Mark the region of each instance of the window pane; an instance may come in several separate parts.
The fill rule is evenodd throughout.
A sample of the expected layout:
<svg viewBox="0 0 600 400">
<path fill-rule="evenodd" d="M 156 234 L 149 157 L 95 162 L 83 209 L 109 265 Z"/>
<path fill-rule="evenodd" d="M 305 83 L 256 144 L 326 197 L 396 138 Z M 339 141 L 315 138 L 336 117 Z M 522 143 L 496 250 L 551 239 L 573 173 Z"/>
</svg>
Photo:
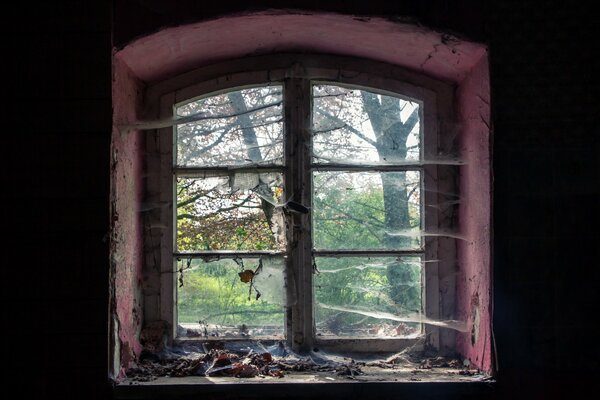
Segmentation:
<svg viewBox="0 0 600 400">
<path fill-rule="evenodd" d="M 242 173 L 229 176 L 202 178 L 177 178 L 177 249 L 181 251 L 209 250 L 285 250 L 285 229 L 282 208 L 274 206 L 282 202 L 283 188 L 283 178 L 281 173 Z"/>
<path fill-rule="evenodd" d="M 401 98 L 373 93 L 368 91 L 329 85 L 313 85 L 313 155 L 315 163 L 350 163 L 391 164 L 420 160 L 420 107 L 418 103 L 405 100 Z"/>
<path fill-rule="evenodd" d="M 253 164 L 272 164 L 281 165 L 283 158 L 282 90 L 282 86 L 270 86 L 239 90 L 217 95 L 191 102 L 177 108 L 176 113 L 178 117 L 189 117 L 195 115 L 202 119 L 177 126 L 177 155 L 176 166 L 219 166 Z"/>
<path fill-rule="evenodd" d="M 206 262 L 199 259 L 177 261 L 179 287 L 177 304 L 178 310 L 178 336 L 208 336 L 233 337 L 283 335 L 284 296 L 284 258 L 280 257 L 263 257 L 259 259 L 225 259 Z"/>
<path fill-rule="evenodd" d="M 405 337 L 420 334 L 420 324 L 412 321 L 418 320 L 422 308 L 421 257 L 378 257 L 374 258 L 362 257 L 317 257 L 315 261 L 319 272 L 315 277 L 315 320 L 318 336 L 387 337 Z"/>
<path fill-rule="evenodd" d="M 421 247 L 420 176 L 419 171 L 397 172 L 347 172 L 327 171 L 325 172 L 313 172 L 313 240 L 315 249 L 361 250 L 376 249 L 412 249 Z"/>
</svg>

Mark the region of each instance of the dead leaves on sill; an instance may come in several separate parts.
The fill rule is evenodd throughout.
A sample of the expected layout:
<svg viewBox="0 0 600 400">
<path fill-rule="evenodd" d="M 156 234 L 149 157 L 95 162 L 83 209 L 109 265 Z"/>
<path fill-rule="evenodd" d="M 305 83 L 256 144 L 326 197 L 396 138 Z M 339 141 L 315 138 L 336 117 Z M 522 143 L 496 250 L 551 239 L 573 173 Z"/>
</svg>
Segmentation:
<svg viewBox="0 0 600 400">
<path fill-rule="evenodd" d="M 264 376 L 283 377 L 284 373 L 273 360 L 271 353 L 259 353 L 249 352 L 243 359 L 239 356 L 233 353 L 228 352 L 224 350 L 211 350 L 210 354 L 216 352 L 217 356 L 213 360 L 212 364 L 204 373 L 205 376 L 228 376 L 240 378 L 250 378 L 258 376 Z"/>
<path fill-rule="evenodd" d="M 445 357 L 424 358 L 419 364 L 418 369 L 411 371 L 413 375 L 419 374 L 425 370 L 429 370 L 439 368 L 451 369 L 456 370 L 447 373 L 451 375 L 472 376 L 481 374 L 481 371 L 477 369 L 469 369 L 470 362 L 465 361 L 461 363 L 458 359 Z M 411 380 L 419 381 L 419 378 L 413 377 Z"/>
<path fill-rule="evenodd" d="M 455 359 L 451 359 L 444 357 L 437 357 L 433 358 L 429 358 L 422 360 L 418 368 L 421 369 L 444 368 L 460 368 L 462 364 L 459 360 Z"/>
<path fill-rule="evenodd" d="M 147 354 L 138 362 L 137 366 L 128 370 L 126 374 L 131 380 L 140 382 L 154 380 L 160 377 L 174 377 L 197 376 L 246 378 L 263 377 L 270 377 L 283 378 L 288 372 L 331 372 L 339 376 L 346 376 L 351 379 L 355 376 L 364 374 L 360 367 L 363 363 L 356 363 L 352 360 L 346 363 L 329 362 L 325 363 L 317 363 L 310 359 L 295 359 L 275 358 L 269 352 L 261 353 L 250 351 L 243 356 L 227 350 L 213 348 L 207 353 L 191 358 L 177 358 L 162 360 L 157 356 L 152 354 Z"/>
<path fill-rule="evenodd" d="M 481 375 L 481 371 L 471 368 L 470 363 L 462 362 L 454 358 L 433 356 L 427 357 L 422 354 L 406 354 L 402 352 L 382 360 L 368 362 L 364 361 L 356 361 L 351 358 L 334 356 L 335 361 L 327 356 L 323 357 L 314 355 L 303 357 L 285 352 L 280 354 L 277 350 L 263 348 L 265 352 L 258 349 L 235 350 L 223 348 L 223 342 L 211 342 L 211 347 L 203 346 L 203 351 L 185 351 L 163 352 L 157 355 L 144 350 L 135 368 L 130 368 L 125 375 L 132 382 L 152 381 L 160 377 L 177 377 L 196 376 L 242 378 L 268 377 L 283 378 L 286 374 L 303 373 L 313 374 L 325 373 L 326 379 L 331 379 L 335 375 L 357 380 L 369 379 L 373 377 L 373 368 L 398 370 L 400 374 L 409 374 L 409 380 L 419 381 L 426 380 L 431 376 L 450 375 L 469 377 Z"/>
<path fill-rule="evenodd" d="M 148 355 L 141 360 L 135 368 L 130 368 L 127 372 L 127 376 L 135 381 L 150 381 L 163 376 L 173 377 L 196 376 L 225 376 L 243 378 L 249 378 L 262 375 L 266 376 L 283 377 L 283 373 L 274 362 L 270 353 L 256 353 L 251 351 L 244 357 L 228 351 L 219 349 L 212 349 L 208 353 L 189 358 L 177 358 L 162 360 L 153 355 Z"/>
<path fill-rule="evenodd" d="M 422 361 L 419 366 L 419 369 L 446 368 L 450 368 L 458 370 L 457 374 L 464 376 L 472 376 L 476 375 L 481 374 L 481 370 L 470 368 L 470 361 L 466 360 L 461 363 L 458 359 L 454 359 L 445 357 L 436 357 L 434 358 L 428 358 Z"/>
</svg>

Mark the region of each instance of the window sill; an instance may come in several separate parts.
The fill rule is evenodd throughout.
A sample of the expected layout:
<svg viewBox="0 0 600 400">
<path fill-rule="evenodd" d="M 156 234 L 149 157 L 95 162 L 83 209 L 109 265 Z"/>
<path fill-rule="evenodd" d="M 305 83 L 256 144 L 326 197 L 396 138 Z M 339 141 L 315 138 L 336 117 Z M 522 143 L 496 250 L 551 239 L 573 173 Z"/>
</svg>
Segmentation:
<svg viewBox="0 0 600 400">
<path fill-rule="evenodd" d="M 153 381 L 143 382 L 127 379 L 117 384 L 114 388 L 115 398 L 123 399 L 150 398 L 190 398 L 200 396 L 205 399 L 214 397 L 219 399 L 230 398 L 279 398 L 284 395 L 288 398 L 312 398 L 317 395 L 322 398 L 326 397 L 330 399 L 341 398 L 345 399 L 388 396 L 392 393 L 396 396 L 414 396 L 432 398 L 463 398 L 467 397 L 480 398 L 489 395 L 493 388 L 494 381 L 487 375 L 478 374 L 470 376 L 458 374 L 457 369 L 447 368 L 437 368 L 430 370 L 399 369 L 385 370 L 378 368 L 376 372 L 366 370 L 364 375 L 354 376 L 336 376 L 326 372 L 297 373 L 287 374 L 283 378 L 267 377 L 244 378 L 221 377 L 161 377 Z"/>
</svg>

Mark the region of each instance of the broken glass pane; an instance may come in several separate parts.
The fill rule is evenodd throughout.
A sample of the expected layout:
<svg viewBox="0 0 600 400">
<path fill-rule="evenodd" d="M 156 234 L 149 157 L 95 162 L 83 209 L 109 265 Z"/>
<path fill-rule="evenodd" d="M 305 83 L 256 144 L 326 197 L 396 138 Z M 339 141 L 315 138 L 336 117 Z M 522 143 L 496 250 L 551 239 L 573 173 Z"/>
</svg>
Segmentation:
<svg viewBox="0 0 600 400">
<path fill-rule="evenodd" d="M 245 258 L 213 260 L 189 259 L 181 259 L 177 261 L 178 283 L 177 301 L 179 336 L 243 337 L 276 336 L 283 334 L 284 312 L 284 260 L 281 255 L 261 258 Z"/>
<path fill-rule="evenodd" d="M 246 173 L 204 178 L 195 178 L 181 177 L 177 178 L 177 249 L 181 251 L 224 250 L 285 250 L 285 230 L 283 212 L 279 205 L 282 201 L 283 191 L 283 174 L 274 172 L 255 174 Z"/>
<path fill-rule="evenodd" d="M 421 330 L 420 324 L 409 320 L 418 320 L 422 307 L 421 292 L 422 294 L 421 274 L 422 266 L 420 257 L 341 257 L 337 258 L 327 257 L 317 257 L 315 261 L 318 272 L 315 276 L 315 320 L 318 336 L 381 337 L 408 337 L 418 335 Z M 398 317 L 392 320 L 390 316 Z"/>
<path fill-rule="evenodd" d="M 267 164 L 282 165 L 283 158 L 282 86 L 267 86 L 233 91 L 193 101 L 176 108 L 177 117 L 192 117 L 197 120 L 177 126 L 177 154 L 176 165 L 181 167 L 198 166 L 203 167 L 254 164 Z"/>
<path fill-rule="evenodd" d="M 421 210 L 420 175 L 419 171 L 395 172 L 359 172 L 317 171 L 313 174 L 313 240 L 315 249 L 349 250 L 408 249 L 420 248 L 421 243 Z"/>
<path fill-rule="evenodd" d="M 378 94 L 363 90 L 346 88 L 332 85 L 313 85 L 313 155 L 315 163 L 354 163 L 387 164 L 402 163 L 420 160 L 420 104 L 397 97 Z"/>
</svg>

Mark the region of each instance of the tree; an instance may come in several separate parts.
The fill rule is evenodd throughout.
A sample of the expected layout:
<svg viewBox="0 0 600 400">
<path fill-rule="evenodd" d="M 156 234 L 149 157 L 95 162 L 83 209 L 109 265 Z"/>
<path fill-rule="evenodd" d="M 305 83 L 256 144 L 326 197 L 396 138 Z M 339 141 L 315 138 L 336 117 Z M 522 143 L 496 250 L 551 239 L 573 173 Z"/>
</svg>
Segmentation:
<svg viewBox="0 0 600 400">
<path fill-rule="evenodd" d="M 178 184 L 178 248 L 185 250 L 252 250 L 275 249 L 283 247 L 282 235 L 273 221 L 282 219 L 272 205 L 282 196 L 283 188 L 280 174 L 266 173 L 262 174 L 238 174 L 234 176 L 217 176 L 197 178 L 182 178 Z M 218 166 L 237 165 L 247 163 L 282 162 L 281 87 L 247 89 L 214 96 L 191 103 L 180 108 L 182 114 L 187 115 L 202 112 L 207 117 L 199 121 L 178 127 L 178 165 Z"/>
<path fill-rule="evenodd" d="M 398 249 L 414 245 L 417 238 L 400 235 L 402 231 L 420 226 L 418 175 L 405 172 L 367 172 L 360 174 L 335 171 L 314 173 L 314 216 L 315 246 L 325 248 L 345 248 Z M 224 249 L 283 249 L 283 214 L 273 203 L 281 202 L 283 188 L 280 175 L 255 173 L 248 176 L 185 178 L 178 181 L 178 248 L 185 250 Z M 419 121 L 418 105 L 394 97 L 334 86 L 318 85 L 314 87 L 313 151 L 316 162 L 335 162 L 392 163 L 418 157 L 418 136 L 414 133 Z M 178 164 L 215 166 L 248 164 L 281 163 L 283 155 L 283 133 L 281 109 L 281 87 L 274 86 L 234 91 L 193 102 L 179 109 L 182 116 L 203 112 L 205 119 L 178 127 Z M 318 280 L 325 289 L 320 292 L 321 299 L 344 304 L 383 304 L 394 312 L 419 311 L 421 306 L 420 287 L 413 284 L 420 281 L 420 269 L 414 269 L 414 262 L 378 260 L 363 268 L 355 260 L 323 260 L 328 269 Z M 352 316 L 346 316 L 348 321 L 357 320 Z M 330 272 L 337 269 L 345 273 Z"/>
<path fill-rule="evenodd" d="M 404 162 L 418 155 L 418 143 L 409 147 L 408 140 L 419 122 L 419 109 L 417 105 L 391 96 L 380 95 L 367 91 L 346 89 L 335 86 L 316 86 L 315 116 L 318 126 L 317 132 L 335 137 L 320 139 L 323 144 L 318 150 L 326 161 L 331 161 L 334 155 L 337 160 L 359 160 L 366 164 Z M 383 210 L 372 204 L 363 203 L 363 211 L 372 211 L 363 220 L 370 218 L 373 222 L 366 226 L 381 227 L 379 234 L 371 232 L 378 240 L 376 247 L 390 249 L 411 248 L 415 237 L 411 235 L 402 236 L 402 232 L 420 226 L 419 199 L 415 203 L 411 217 L 411 197 L 418 197 L 419 184 L 414 184 L 411 190 L 406 189 L 411 186 L 407 177 L 407 172 L 380 172 Z M 405 264 L 398 263 L 387 268 L 387 276 L 390 283 L 390 298 L 397 304 L 401 304 L 412 310 L 421 310 L 420 287 L 402 285 L 403 282 L 413 282 L 415 278 L 414 270 Z M 360 211 L 347 209 L 342 213 L 348 218 L 356 218 Z M 325 206 L 334 209 L 344 206 L 331 204 Z M 340 142 L 345 144 L 340 156 Z M 374 245 L 363 239 L 359 243 Z M 370 127 L 371 133 L 367 133 L 366 127 Z M 403 113 L 408 114 L 403 121 Z"/>
<path fill-rule="evenodd" d="M 414 108 L 409 117 L 403 122 L 401 118 L 401 99 L 385 96 L 379 97 L 372 93 L 361 91 L 364 106 L 376 137 L 375 145 L 380 161 L 406 161 L 408 147 L 407 140 L 419 120 L 418 108 Z M 393 172 L 382 176 L 385 213 L 385 224 L 387 232 L 400 232 L 412 227 L 409 219 L 408 194 L 406 184 L 406 172 Z M 413 286 L 404 286 L 396 285 L 391 290 L 391 297 L 393 301 L 402 304 L 409 303 L 412 307 L 416 307 L 415 300 L 420 297 L 420 289 Z M 412 278 L 410 269 L 398 264 L 397 268 L 388 268 L 388 279 L 392 282 L 410 282 Z M 392 234 L 387 234 L 384 239 L 386 247 L 393 248 L 410 248 L 410 238 Z"/>
</svg>

